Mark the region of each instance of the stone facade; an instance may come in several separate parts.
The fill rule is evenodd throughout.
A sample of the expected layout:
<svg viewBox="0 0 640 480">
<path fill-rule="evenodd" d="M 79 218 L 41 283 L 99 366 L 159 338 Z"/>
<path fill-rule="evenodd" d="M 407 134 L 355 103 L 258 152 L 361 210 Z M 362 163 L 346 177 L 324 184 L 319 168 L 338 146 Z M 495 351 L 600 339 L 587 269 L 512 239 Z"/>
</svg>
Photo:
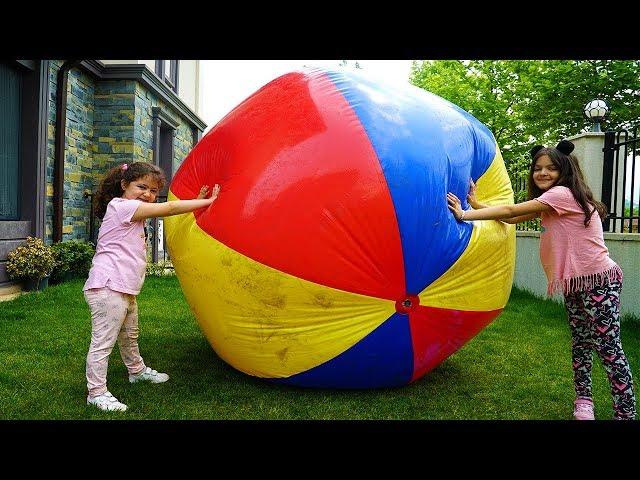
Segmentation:
<svg viewBox="0 0 640 480">
<path fill-rule="evenodd" d="M 90 209 L 90 201 L 83 196 L 85 191 L 91 191 L 93 187 L 93 158 L 95 107 L 94 100 L 96 84 L 89 75 L 74 69 L 69 73 L 66 130 L 66 144 L 64 174 L 64 185 L 63 236 L 64 240 L 89 238 L 88 216 Z M 57 74 L 62 62 L 54 61 L 51 65 L 49 78 L 50 84 L 50 108 L 48 135 L 46 227 L 46 240 L 51 242 L 53 215 L 53 172 L 55 145 L 56 88 Z"/>
<path fill-rule="evenodd" d="M 67 97 L 66 140 L 64 176 L 63 240 L 90 240 L 90 221 L 91 207 L 89 198 L 84 197 L 85 192 L 94 192 L 103 174 L 115 165 L 137 161 L 153 162 L 153 128 L 152 107 L 159 107 L 177 126 L 174 138 L 173 172 L 175 172 L 193 146 L 192 127 L 190 123 L 169 106 L 160 100 L 157 95 L 135 80 L 97 80 L 80 69 L 75 68 L 69 71 Z M 63 62 L 56 60 L 50 62 L 49 79 L 50 84 L 48 134 L 45 241 L 52 244 L 53 222 L 53 171 L 55 147 L 56 94 L 57 73 Z"/>
<path fill-rule="evenodd" d="M 163 102 L 155 95 L 140 85 L 136 83 L 135 94 L 135 114 L 134 135 L 135 143 L 133 152 L 135 161 L 152 161 L 153 157 L 153 116 L 152 107 L 159 107 L 168 114 L 172 121 L 178 124 L 174 138 L 173 172 L 175 172 L 182 162 L 193 146 L 193 139 L 192 130 L 189 124 L 183 121 Z M 171 172 L 164 172 L 169 176 Z"/>
</svg>

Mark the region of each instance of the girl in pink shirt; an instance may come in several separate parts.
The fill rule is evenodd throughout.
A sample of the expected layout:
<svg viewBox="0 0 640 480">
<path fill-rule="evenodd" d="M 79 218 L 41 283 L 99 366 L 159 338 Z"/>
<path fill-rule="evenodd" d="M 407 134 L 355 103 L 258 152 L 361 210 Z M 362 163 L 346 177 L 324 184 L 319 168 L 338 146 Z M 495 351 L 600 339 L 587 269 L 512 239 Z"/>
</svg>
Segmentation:
<svg viewBox="0 0 640 480">
<path fill-rule="evenodd" d="M 88 392 L 87 403 L 105 411 L 125 411 L 128 407 L 119 401 L 107 390 L 106 381 L 109 356 L 117 340 L 123 361 L 128 370 L 130 382 L 146 381 L 160 383 L 167 381 L 170 376 L 147 367 L 140 354 L 138 346 L 138 312 L 136 298 L 143 284 L 146 270 L 146 248 L 144 222 L 148 218 L 168 216 L 185 213 L 210 206 L 217 197 L 220 187 L 216 183 L 210 197 L 206 198 L 209 191 L 208 186 L 202 186 L 197 199 L 155 203 L 156 196 L 165 183 L 165 176 L 160 168 L 145 162 L 136 162 L 112 168 L 101 182 L 96 195 L 94 209 L 95 213 L 102 221 L 99 231 L 96 250 L 88 278 L 83 289 L 85 298 L 90 308 L 92 321 L 91 341 L 86 364 L 86 373 Z"/>
<path fill-rule="evenodd" d="M 596 351 L 608 375 L 613 399 L 614 417 L 618 419 L 635 419 L 636 408 L 632 376 L 629 363 L 623 351 L 620 339 L 619 300 L 623 276 L 621 269 L 609 256 L 604 240 L 601 220 L 606 217 L 606 207 L 594 199 L 591 191 L 585 182 L 576 157 L 571 154 L 575 146 L 570 142 L 563 140 L 555 148 L 536 146 L 531 151 L 532 159 L 528 184 L 529 200 L 515 205 L 487 206 L 476 201 L 474 183 L 467 198 L 474 210 L 463 211 L 459 198 L 452 193 L 447 194 L 449 207 L 457 220 L 501 220 L 508 223 L 517 223 L 541 216 L 540 259 L 548 281 L 547 291 L 549 295 L 560 291 L 564 296 L 566 309 L 572 334 L 572 350 L 575 392 L 574 417 L 581 420 L 594 420 L 591 377 L 592 350 Z"/>
</svg>

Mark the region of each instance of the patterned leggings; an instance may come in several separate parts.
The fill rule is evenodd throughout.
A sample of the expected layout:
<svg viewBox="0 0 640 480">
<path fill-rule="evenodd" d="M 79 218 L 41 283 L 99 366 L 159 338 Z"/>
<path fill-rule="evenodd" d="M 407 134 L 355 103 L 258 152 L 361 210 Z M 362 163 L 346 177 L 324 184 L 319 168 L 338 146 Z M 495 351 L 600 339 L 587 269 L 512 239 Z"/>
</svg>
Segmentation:
<svg viewBox="0 0 640 480">
<path fill-rule="evenodd" d="M 565 295 L 565 303 L 572 335 L 572 350 L 575 392 L 578 398 L 592 398 L 592 382 L 591 378 L 592 360 L 592 350 L 596 351 L 607 373 L 611 387 L 613 401 L 614 415 L 615 419 L 635 419 L 636 408 L 632 376 L 629 363 L 623 351 L 620 338 L 619 299 L 622 286 L 621 281 L 612 281 L 586 291 L 576 292 Z"/>
</svg>

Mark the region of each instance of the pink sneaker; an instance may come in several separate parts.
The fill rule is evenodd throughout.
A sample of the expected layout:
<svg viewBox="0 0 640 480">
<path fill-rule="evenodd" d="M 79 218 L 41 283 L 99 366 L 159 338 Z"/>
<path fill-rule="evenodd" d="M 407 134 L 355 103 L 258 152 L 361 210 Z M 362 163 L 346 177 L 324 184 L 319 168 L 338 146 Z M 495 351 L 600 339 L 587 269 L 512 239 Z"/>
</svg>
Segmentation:
<svg viewBox="0 0 640 480">
<path fill-rule="evenodd" d="M 595 420 L 594 412 L 594 408 L 592 400 L 588 399 L 584 399 L 580 398 L 575 401 L 575 405 L 573 415 L 576 420 Z"/>
</svg>

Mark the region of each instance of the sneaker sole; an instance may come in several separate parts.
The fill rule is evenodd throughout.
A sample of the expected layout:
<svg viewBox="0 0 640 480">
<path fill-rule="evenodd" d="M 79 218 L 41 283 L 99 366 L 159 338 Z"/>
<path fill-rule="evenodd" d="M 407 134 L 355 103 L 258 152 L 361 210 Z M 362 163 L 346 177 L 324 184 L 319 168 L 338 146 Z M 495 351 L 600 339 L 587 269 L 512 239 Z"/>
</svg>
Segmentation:
<svg viewBox="0 0 640 480">
<path fill-rule="evenodd" d="M 123 409 L 104 409 L 95 404 L 89 403 L 86 404 L 89 405 L 93 406 L 99 410 L 105 412 L 123 412 L 127 410 L 127 406 Z"/>
<path fill-rule="evenodd" d="M 151 380 L 135 379 L 129 378 L 130 383 L 147 382 L 155 384 L 168 382 L 169 378 L 165 379 L 167 380 L 155 381 Z"/>
<path fill-rule="evenodd" d="M 98 410 L 108 412 L 119 411 L 123 412 L 127 410 L 129 408 L 126 406 L 125 405 L 124 409 L 115 409 L 111 410 L 107 409 L 104 409 L 100 407 L 96 404 L 92 403 L 87 400 L 87 404 L 88 406 L 92 406 L 98 409 Z"/>
</svg>

